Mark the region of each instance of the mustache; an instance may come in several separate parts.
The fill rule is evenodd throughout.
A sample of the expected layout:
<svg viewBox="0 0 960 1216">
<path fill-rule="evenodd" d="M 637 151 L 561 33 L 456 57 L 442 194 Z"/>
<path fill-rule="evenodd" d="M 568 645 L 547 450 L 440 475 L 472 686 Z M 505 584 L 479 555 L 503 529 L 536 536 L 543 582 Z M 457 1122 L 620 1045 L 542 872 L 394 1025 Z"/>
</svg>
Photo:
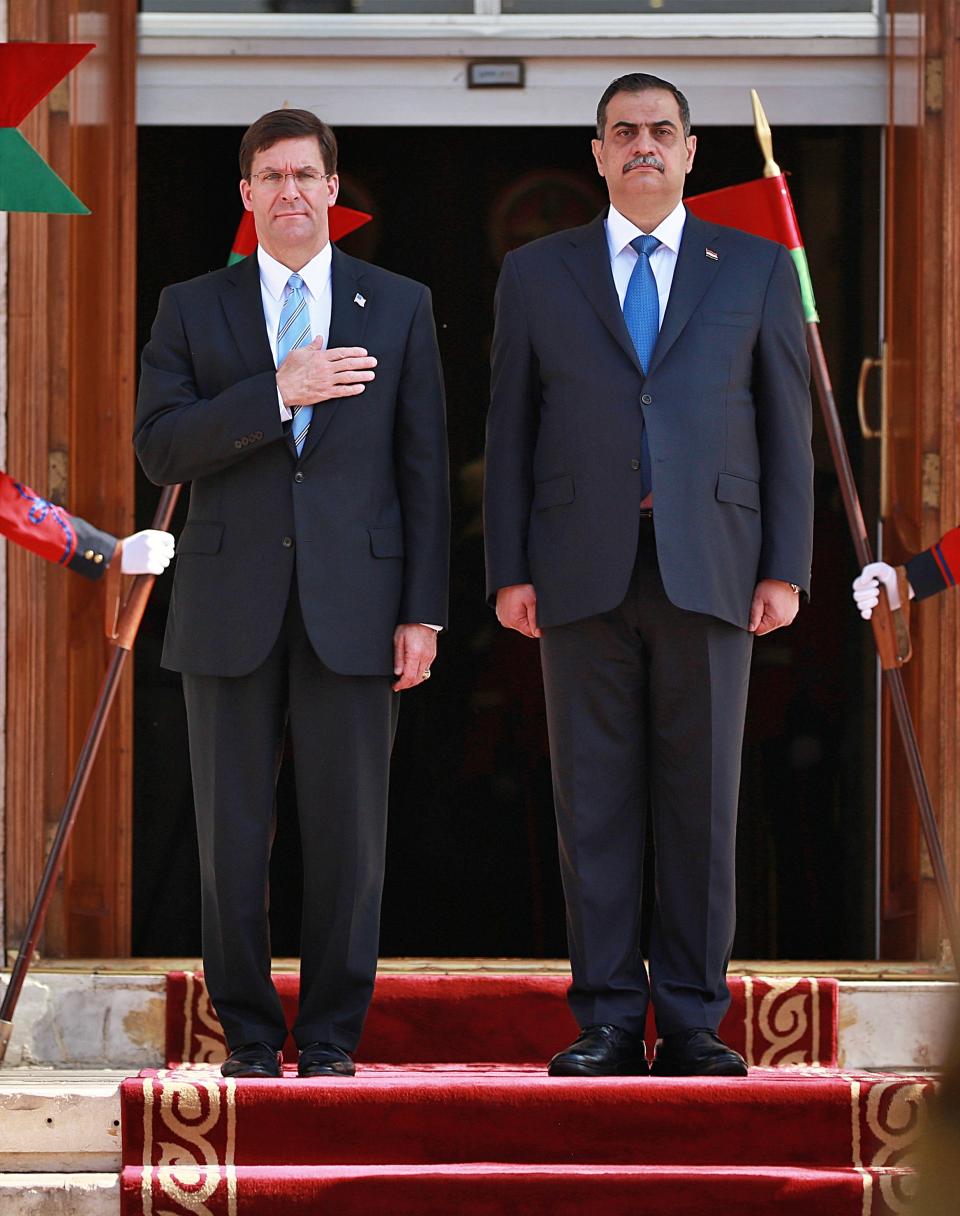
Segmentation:
<svg viewBox="0 0 960 1216">
<path fill-rule="evenodd" d="M 653 155 L 649 154 L 643 154 L 634 158 L 625 165 L 622 172 L 625 174 L 635 168 L 642 166 L 648 166 L 653 167 L 663 174 L 665 171 L 665 165 L 660 159 Z"/>
</svg>

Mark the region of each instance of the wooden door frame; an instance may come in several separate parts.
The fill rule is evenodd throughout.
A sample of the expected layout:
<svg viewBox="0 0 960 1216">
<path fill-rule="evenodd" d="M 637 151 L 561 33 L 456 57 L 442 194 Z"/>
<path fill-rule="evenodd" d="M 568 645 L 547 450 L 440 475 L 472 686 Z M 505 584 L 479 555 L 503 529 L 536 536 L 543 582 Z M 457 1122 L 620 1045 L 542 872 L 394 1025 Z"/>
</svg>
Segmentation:
<svg viewBox="0 0 960 1216">
<path fill-rule="evenodd" d="M 926 13 L 924 176 L 928 203 L 923 283 L 931 323 L 926 326 L 922 375 L 923 401 L 930 403 L 923 421 L 924 450 L 940 458 L 930 464 L 929 485 L 924 504 L 924 544 L 934 543 L 946 530 L 960 524 L 960 360 L 957 353 L 957 334 L 960 330 L 960 286 L 956 267 L 960 266 L 960 123 L 957 110 L 960 97 L 960 15 L 957 4 L 939 0 Z M 957 653 L 960 634 L 960 603 L 956 594 L 939 596 L 938 613 L 930 633 L 930 651 L 935 651 L 938 679 L 931 682 L 936 700 L 926 715 L 929 745 L 937 765 L 931 772 L 954 892 L 960 885 L 960 728 L 960 660 Z M 921 901 L 919 957 L 941 957 L 949 952 L 928 857 L 923 849 L 921 860 Z"/>
<path fill-rule="evenodd" d="M 906 53 L 898 66 L 891 53 L 891 116 L 888 131 L 888 185 L 886 226 L 894 247 L 887 264 L 887 338 L 893 353 L 887 376 L 892 393 L 915 397 L 912 421 L 916 451 L 914 518 L 919 521 L 919 536 L 898 536 L 888 520 L 889 560 L 898 562 L 919 546 L 929 546 L 960 521 L 960 398 L 960 370 L 956 350 L 957 327 L 960 322 L 960 291 L 954 269 L 960 257 L 960 183 L 956 166 L 960 148 L 960 124 L 956 116 L 960 71 L 960 18 L 955 4 L 942 0 L 891 0 L 889 15 L 894 31 L 906 29 Z M 960 605 L 954 593 L 925 601 L 913 614 L 914 659 L 905 676 L 922 755 L 955 889 L 960 871 L 960 808 L 956 805 L 960 772 L 960 662 L 957 651 Z M 917 807 L 903 774 L 894 782 L 891 774 L 902 768 L 901 744 L 885 710 L 882 737 L 884 784 L 880 886 L 881 957 L 947 960 L 949 951 L 929 859 L 921 840 Z M 914 267 L 913 298 L 894 304 L 897 226 L 917 224 L 920 249 Z M 897 117 L 902 125 L 913 126 L 919 154 L 916 180 L 904 181 L 905 168 L 893 164 Z M 893 314 L 916 318 L 916 346 L 899 344 Z M 917 93 L 902 110 L 893 91 L 902 84 L 909 93 L 911 72 Z M 916 110 L 910 119 L 904 115 L 913 103 Z M 884 422 L 889 426 L 893 401 Z"/>
<path fill-rule="evenodd" d="M 131 440 L 135 370 L 135 315 L 136 134 L 135 119 L 136 0 L 8 0 L 8 36 L 11 40 L 95 42 L 96 50 L 26 119 L 21 132 L 93 211 L 81 217 L 16 214 L 9 216 L 8 415 L 7 467 L 42 494 L 120 536 L 133 524 L 134 486 Z M 110 652 L 103 635 L 103 587 L 8 547 L 5 885 L 6 891 L 5 945 L 16 946 L 35 891 L 53 826 L 61 808 Z M 132 800 L 132 680 L 128 674 L 117 696 L 48 921 L 42 952 L 48 957 L 129 955 Z"/>
</svg>

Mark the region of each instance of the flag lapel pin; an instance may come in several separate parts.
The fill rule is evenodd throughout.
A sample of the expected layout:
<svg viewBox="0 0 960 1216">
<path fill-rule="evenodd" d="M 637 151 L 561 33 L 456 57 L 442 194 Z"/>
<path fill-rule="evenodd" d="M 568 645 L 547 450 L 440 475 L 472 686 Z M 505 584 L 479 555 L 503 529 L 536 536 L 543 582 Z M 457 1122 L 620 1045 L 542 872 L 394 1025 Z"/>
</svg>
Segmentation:
<svg viewBox="0 0 960 1216">
<path fill-rule="evenodd" d="M 366 300 L 364 296 L 358 292 L 355 296 L 353 302 L 360 307 L 364 308 L 366 304 Z"/>
<path fill-rule="evenodd" d="M 709 259 L 715 262 L 719 261 L 719 254 L 708 246 L 705 250 L 705 256 Z"/>
</svg>

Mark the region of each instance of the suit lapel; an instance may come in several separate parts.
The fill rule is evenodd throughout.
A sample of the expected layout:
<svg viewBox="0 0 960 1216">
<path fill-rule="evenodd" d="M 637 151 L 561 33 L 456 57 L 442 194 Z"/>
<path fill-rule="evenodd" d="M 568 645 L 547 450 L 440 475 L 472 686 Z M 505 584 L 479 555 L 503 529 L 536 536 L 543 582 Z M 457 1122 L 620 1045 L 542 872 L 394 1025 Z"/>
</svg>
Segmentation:
<svg viewBox="0 0 960 1216">
<path fill-rule="evenodd" d="M 706 223 L 688 211 L 685 222 L 667 307 L 651 362 L 650 373 L 660 364 L 686 325 L 703 296 L 714 280 L 721 263 L 706 256 L 706 251 L 709 241 L 716 230 L 715 226 Z"/>
<path fill-rule="evenodd" d="M 364 276 L 364 264 L 341 252 L 333 245 L 331 270 L 332 280 L 332 303 L 330 333 L 326 349 L 364 345 L 364 336 L 370 301 L 365 299 L 363 306 L 357 302 L 357 296 L 365 297 L 361 287 Z M 303 461 L 312 453 L 343 399 L 338 398 L 316 405 L 301 456 Z"/>
<path fill-rule="evenodd" d="M 254 375 L 275 367 L 266 329 L 260 284 L 259 265 L 255 252 L 228 270 L 221 296 L 222 306 L 241 359 L 249 374 Z"/>
<path fill-rule="evenodd" d="M 563 260 L 597 314 L 641 374 L 642 370 L 634 345 L 625 324 L 612 274 L 603 213 L 572 236 L 570 245 L 562 254 Z"/>
</svg>

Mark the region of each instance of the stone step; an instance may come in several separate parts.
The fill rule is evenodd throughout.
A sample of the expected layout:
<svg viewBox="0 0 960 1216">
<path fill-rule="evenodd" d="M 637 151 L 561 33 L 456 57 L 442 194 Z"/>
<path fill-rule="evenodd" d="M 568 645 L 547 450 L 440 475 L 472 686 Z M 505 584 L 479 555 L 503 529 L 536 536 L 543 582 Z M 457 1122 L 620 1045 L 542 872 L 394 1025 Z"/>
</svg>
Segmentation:
<svg viewBox="0 0 960 1216">
<path fill-rule="evenodd" d="M 65 1072 L 60 1070 L 18 1069 L 0 1071 L 0 1178 L 7 1178 L 11 1173 L 26 1171 L 65 1176 L 76 1172 L 117 1172 L 120 1167 L 120 1084 L 129 1073 L 115 1070 Z M 0 1201 L 0 1210 L 6 1215 L 7 1210 Z"/>
<path fill-rule="evenodd" d="M 66 1071 L 22 1068 L 0 1072 L 0 1213 L 10 1216 L 116 1216 L 121 1201 L 120 1086 L 127 1073 L 115 1070 Z M 317 1088 L 317 1084 L 293 1082 L 294 1097 L 302 1087 Z M 534 1081 L 549 1082 L 537 1074 Z M 805 1070 L 816 1077 L 817 1070 Z"/>
<path fill-rule="evenodd" d="M 31 970 L 23 990 L 3 1071 L 22 1066 L 72 1069 L 121 1068 L 131 1072 L 165 1066 L 165 975 L 155 970 L 114 970 L 106 966 L 86 972 L 68 964 L 60 971 L 49 964 Z M 756 964 L 754 973 L 839 975 L 840 981 L 839 1008 L 839 1065 L 844 1068 L 911 1071 L 937 1068 L 943 1059 L 957 997 L 957 985 L 947 978 L 863 978 L 828 964 L 784 964 Z M 563 964 L 520 960 L 475 960 L 469 971 L 560 973 Z M 403 970 L 425 973 L 465 972 L 467 960 L 403 960 L 382 963 L 384 973 Z M 163 960 L 172 971 L 196 968 L 195 960 Z M 0 989 L 7 978 L 0 974 Z"/>
<path fill-rule="evenodd" d="M 102 1172 L 78 1173 L 0 1173 L 0 1211 L 5 1216 L 116 1216 L 120 1203 L 120 1178 L 116 1172 Z"/>
<path fill-rule="evenodd" d="M 16 1014 L 13 1038 L 0 1074 L 0 1213 L 10 1216 L 115 1216 L 120 1206 L 120 1082 L 126 1077 L 165 1064 L 165 971 L 196 969 L 196 960 L 89 960 L 36 966 L 30 973 Z M 943 1060 L 958 986 L 936 971 L 900 972 L 895 964 L 884 970 L 861 964 L 797 964 L 757 963 L 737 966 L 743 974 L 832 974 L 839 979 L 840 1064 L 843 1069 L 918 1072 L 934 1071 Z M 388 960 L 381 965 L 384 972 L 564 974 L 567 965 L 555 960 L 422 960 Z M 8 978 L 0 973 L 0 989 Z"/>
</svg>

